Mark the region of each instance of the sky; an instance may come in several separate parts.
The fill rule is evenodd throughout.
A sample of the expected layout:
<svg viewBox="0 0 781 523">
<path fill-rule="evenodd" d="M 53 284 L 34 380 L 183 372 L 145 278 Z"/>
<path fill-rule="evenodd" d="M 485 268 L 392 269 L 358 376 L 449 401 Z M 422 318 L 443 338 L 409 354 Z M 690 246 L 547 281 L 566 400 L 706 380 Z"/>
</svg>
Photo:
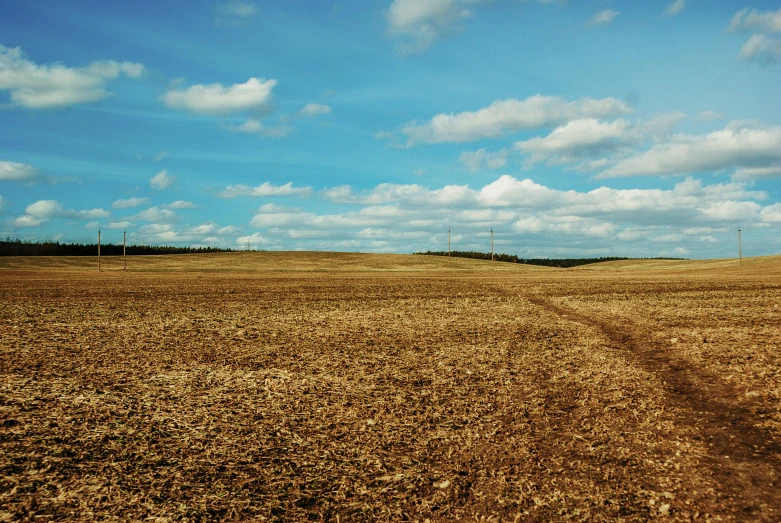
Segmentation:
<svg viewBox="0 0 781 523">
<path fill-rule="evenodd" d="M 496 252 L 527 257 L 650 257 L 721 258 L 738 256 L 737 229 L 741 229 L 744 256 L 781 254 L 781 1 L 499 0 L 163 0 L 155 3 L 102 0 L 4 0 L 0 6 L 0 237 L 25 240 L 94 243 L 121 243 L 125 230 L 130 244 L 208 246 L 260 250 L 308 250 L 406 253 L 447 250 L 449 229 L 452 250 L 490 252 L 493 230 Z"/>
</svg>

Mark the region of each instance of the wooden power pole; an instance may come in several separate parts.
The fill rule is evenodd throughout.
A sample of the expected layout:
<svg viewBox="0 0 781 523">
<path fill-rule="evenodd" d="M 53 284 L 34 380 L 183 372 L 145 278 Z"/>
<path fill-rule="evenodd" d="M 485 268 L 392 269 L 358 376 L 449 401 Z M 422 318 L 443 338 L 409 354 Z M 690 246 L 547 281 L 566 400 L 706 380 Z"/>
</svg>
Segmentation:
<svg viewBox="0 0 781 523">
<path fill-rule="evenodd" d="M 448 230 L 448 256 L 451 256 L 451 251 L 450 234 L 450 227 Z"/>
<path fill-rule="evenodd" d="M 494 234 L 492 228 L 491 229 L 491 260 L 493 263 L 494 259 Z"/>
<path fill-rule="evenodd" d="M 741 229 L 738 229 L 738 236 L 739 256 L 739 261 L 742 261 L 742 248 L 741 233 Z"/>
<path fill-rule="evenodd" d="M 123 233 L 123 256 L 124 266 L 124 270 L 125 272 L 127 268 L 126 247 L 126 229 Z"/>
<path fill-rule="evenodd" d="M 98 234 L 98 263 L 99 273 L 101 270 L 100 249 L 101 239 L 101 233 L 99 229 Z"/>
</svg>

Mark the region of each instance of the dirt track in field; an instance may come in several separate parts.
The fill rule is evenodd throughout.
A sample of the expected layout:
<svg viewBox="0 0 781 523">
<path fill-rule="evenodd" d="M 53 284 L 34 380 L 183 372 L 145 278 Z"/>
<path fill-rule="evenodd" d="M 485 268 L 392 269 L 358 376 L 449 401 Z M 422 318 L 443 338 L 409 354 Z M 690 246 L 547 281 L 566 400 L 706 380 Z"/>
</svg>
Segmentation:
<svg viewBox="0 0 781 523">
<path fill-rule="evenodd" d="M 218 521 L 776 521 L 781 520 L 781 326 L 781 258 L 744 261 L 616 263 L 565 271 L 447 260 L 394 257 L 306 253 L 299 265 L 278 254 L 149 259 L 146 267 L 137 259 L 132 271 L 90 271 L 85 260 L 44 260 L 36 271 L 32 261 L 0 259 L 0 345 L 0 521 L 95 520 Z"/>
<path fill-rule="evenodd" d="M 740 392 L 714 374 L 697 367 L 676 356 L 668 349 L 652 342 L 649 333 L 626 321 L 619 323 L 590 316 L 553 304 L 539 297 L 531 297 L 531 302 L 566 319 L 597 328 L 609 338 L 615 349 L 627 352 L 644 368 L 662 378 L 670 401 L 682 408 L 676 422 L 691 426 L 708 445 L 710 453 L 707 466 L 719 483 L 722 502 L 739 508 L 748 519 L 770 508 L 781 506 L 781 489 L 778 482 L 781 477 L 781 439 L 778 434 L 762 429 L 756 425 L 755 412 L 762 409 L 760 404 L 747 405 L 734 402 Z"/>
</svg>

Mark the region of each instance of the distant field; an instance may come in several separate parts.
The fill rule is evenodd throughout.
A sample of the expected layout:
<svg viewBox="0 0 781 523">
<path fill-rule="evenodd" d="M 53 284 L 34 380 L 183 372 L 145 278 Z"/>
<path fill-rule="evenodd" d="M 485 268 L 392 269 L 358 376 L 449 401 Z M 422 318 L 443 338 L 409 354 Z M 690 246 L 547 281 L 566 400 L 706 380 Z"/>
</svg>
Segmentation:
<svg viewBox="0 0 781 523">
<path fill-rule="evenodd" d="M 109 258 L 99 274 L 95 258 L 0 258 L 0 521 L 148 520 L 153 521 L 644 521 L 780 521 L 781 504 L 781 257 L 698 261 L 620 261 L 563 269 L 427 256 L 323 253 L 227 253 L 223 254 L 130 257 L 128 273 L 121 271 L 122 258 Z"/>
<path fill-rule="evenodd" d="M 176 255 L 127 256 L 127 271 L 132 272 L 157 271 L 210 272 L 339 272 L 394 271 L 409 272 L 445 270 L 464 271 L 558 271 L 563 274 L 562 269 L 510 263 L 450 257 L 398 254 L 381 254 L 310 252 L 235 252 L 227 253 Z M 595 263 L 572 268 L 565 271 L 600 271 L 615 272 L 640 271 L 644 273 L 679 271 L 685 272 L 722 269 L 728 271 L 735 269 L 735 275 L 760 272 L 781 272 L 781 255 L 743 259 L 687 260 L 627 260 Z M 98 270 L 98 257 L 59 256 L 55 257 L 10 257 L 0 257 L 0 270 Z M 101 268 L 106 271 L 123 271 L 125 262 L 121 256 L 103 256 L 101 260 Z"/>
<path fill-rule="evenodd" d="M 303 252 L 234 252 L 227 253 L 180 255 L 131 256 L 127 258 L 129 271 L 157 271 L 276 272 L 280 271 L 311 272 L 420 271 L 445 270 L 468 271 L 480 271 L 489 269 L 498 271 L 539 270 L 538 267 L 520 266 L 516 264 L 454 258 L 412 255 L 343 253 Z M 85 270 L 98 268 L 98 257 L 0 257 L 0 269 L 18 269 Z M 122 257 L 101 257 L 102 269 L 109 271 L 123 270 L 124 264 Z"/>
</svg>

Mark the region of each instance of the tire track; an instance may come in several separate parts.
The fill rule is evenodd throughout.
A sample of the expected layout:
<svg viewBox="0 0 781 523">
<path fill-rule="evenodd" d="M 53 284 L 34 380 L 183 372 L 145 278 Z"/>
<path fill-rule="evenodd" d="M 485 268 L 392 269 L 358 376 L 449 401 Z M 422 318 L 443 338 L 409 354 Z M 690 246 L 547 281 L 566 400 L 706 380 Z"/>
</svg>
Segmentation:
<svg viewBox="0 0 781 523">
<path fill-rule="evenodd" d="M 574 310 L 554 304 L 539 295 L 525 295 L 531 303 L 566 320 L 595 328 L 606 336 L 613 347 L 625 353 L 643 369 L 658 376 L 664 384 L 671 405 L 677 407 L 674 422 L 692 427 L 707 444 L 711 453 L 702 459 L 722 489 L 722 502 L 732 506 L 737 516 L 754 520 L 780 521 L 781 515 L 781 436 L 756 425 L 759 420 L 754 412 L 760 405 L 748 400 L 738 402 L 739 392 L 721 378 L 672 354 L 669 348 L 653 341 L 650 333 L 627 321 L 613 321 L 587 316 Z"/>
</svg>

